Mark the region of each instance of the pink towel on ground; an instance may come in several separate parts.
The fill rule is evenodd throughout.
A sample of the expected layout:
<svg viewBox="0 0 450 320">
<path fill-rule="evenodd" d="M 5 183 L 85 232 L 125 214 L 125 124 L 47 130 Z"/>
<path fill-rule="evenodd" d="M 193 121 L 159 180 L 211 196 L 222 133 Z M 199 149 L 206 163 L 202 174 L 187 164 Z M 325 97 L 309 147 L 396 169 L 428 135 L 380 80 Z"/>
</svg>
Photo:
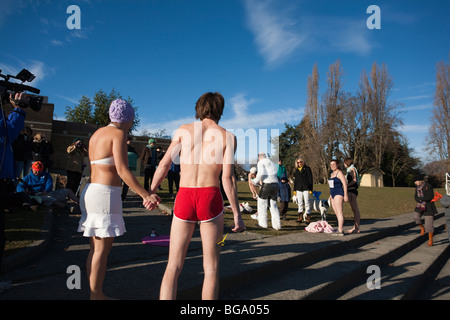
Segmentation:
<svg viewBox="0 0 450 320">
<path fill-rule="evenodd" d="M 304 229 L 308 232 L 315 233 L 333 233 L 334 231 L 334 229 L 329 225 L 327 221 L 319 221 L 311 223 Z"/>
</svg>

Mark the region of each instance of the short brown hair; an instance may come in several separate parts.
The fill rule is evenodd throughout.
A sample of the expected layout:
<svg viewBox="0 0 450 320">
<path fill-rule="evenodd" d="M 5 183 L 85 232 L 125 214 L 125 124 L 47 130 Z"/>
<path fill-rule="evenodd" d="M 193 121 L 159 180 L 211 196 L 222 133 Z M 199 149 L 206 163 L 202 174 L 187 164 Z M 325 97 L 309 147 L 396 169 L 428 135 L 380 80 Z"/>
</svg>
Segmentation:
<svg viewBox="0 0 450 320">
<path fill-rule="evenodd" d="M 202 95 L 198 100 L 195 107 L 196 113 L 195 118 L 202 120 L 207 118 L 213 120 L 217 122 L 219 121 L 223 112 L 225 102 L 223 96 L 219 93 L 213 93 L 209 92 Z"/>
<path fill-rule="evenodd" d="M 345 165 L 350 166 L 353 164 L 353 159 L 351 158 L 345 158 L 344 163 Z"/>
</svg>

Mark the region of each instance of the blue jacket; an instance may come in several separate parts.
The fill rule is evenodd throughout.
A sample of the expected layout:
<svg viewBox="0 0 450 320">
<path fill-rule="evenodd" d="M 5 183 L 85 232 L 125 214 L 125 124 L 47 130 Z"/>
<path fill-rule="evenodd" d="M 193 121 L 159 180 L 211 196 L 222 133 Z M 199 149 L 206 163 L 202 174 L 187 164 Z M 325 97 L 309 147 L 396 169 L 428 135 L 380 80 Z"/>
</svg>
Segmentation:
<svg viewBox="0 0 450 320">
<path fill-rule="evenodd" d="M 170 167 L 169 171 L 176 173 L 179 173 L 180 171 L 180 165 L 178 164 L 174 164 L 176 163 L 172 162 Z"/>
<path fill-rule="evenodd" d="M 53 187 L 53 181 L 51 175 L 47 172 L 43 172 L 37 176 L 31 173 L 24 177 L 22 182 L 18 184 L 17 188 L 17 192 L 33 191 L 34 192 L 51 192 Z"/>
<path fill-rule="evenodd" d="M 0 179 L 15 179 L 14 162 L 13 152 L 12 145 L 13 141 L 17 138 L 20 132 L 24 127 L 25 115 L 25 111 L 16 107 L 9 115 L 7 119 L 1 110 L 0 112 Z"/>
<path fill-rule="evenodd" d="M 280 197 L 282 202 L 289 202 L 290 200 L 291 190 L 290 186 L 288 182 L 284 183 L 279 180 L 278 183 L 278 195 L 276 196 Z"/>
</svg>

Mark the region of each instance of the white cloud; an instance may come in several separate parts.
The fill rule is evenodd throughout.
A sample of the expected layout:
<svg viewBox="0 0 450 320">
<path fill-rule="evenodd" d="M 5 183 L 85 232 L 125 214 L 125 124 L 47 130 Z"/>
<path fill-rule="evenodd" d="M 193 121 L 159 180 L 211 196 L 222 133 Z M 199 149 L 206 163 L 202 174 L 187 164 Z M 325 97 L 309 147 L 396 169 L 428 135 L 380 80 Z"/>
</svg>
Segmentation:
<svg viewBox="0 0 450 320">
<path fill-rule="evenodd" d="M 418 90 L 431 88 L 436 86 L 436 83 L 434 82 L 423 82 L 423 83 L 416 85 L 410 86 L 405 89 L 409 90 Z"/>
<path fill-rule="evenodd" d="M 286 8 L 290 5 L 286 1 L 262 0 L 244 0 L 247 17 L 247 24 L 254 35 L 257 46 L 267 65 L 271 67 L 281 64 L 294 55 L 307 54 L 322 52 L 334 52 L 351 53 L 362 55 L 369 54 L 375 44 L 370 38 L 365 19 L 342 16 L 319 16 L 300 10 L 296 5 Z M 280 10 L 280 3 L 286 9 Z M 292 18 L 295 14 L 296 19 Z"/>
<path fill-rule="evenodd" d="M 190 117 L 185 117 L 168 121 L 162 122 L 153 123 L 149 121 L 145 118 L 140 118 L 140 126 L 138 129 L 138 134 L 142 134 L 145 131 L 151 133 L 155 133 L 165 129 L 167 134 L 171 136 L 181 125 L 194 122 L 195 120 L 194 116 Z"/>
<path fill-rule="evenodd" d="M 79 99 L 69 97 L 58 94 L 54 94 L 54 96 L 55 96 L 62 99 L 72 103 L 76 105 L 77 104 L 79 103 Z"/>
<path fill-rule="evenodd" d="M 272 111 L 260 112 L 250 111 L 248 107 L 258 101 L 254 99 L 247 99 L 243 93 L 230 98 L 231 107 L 233 111 L 233 115 L 230 118 L 224 117 L 220 120 L 219 125 L 229 130 L 243 129 L 244 131 L 248 129 L 274 128 L 281 127 L 286 123 L 300 121 L 303 113 L 303 108 L 285 108 L 281 109 L 276 107 L 270 109 Z M 164 122 L 160 122 L 152 123 L 141 117 L 139 132 L 147 131 L 153 133 L 166 129 L 167 134 L 173 135 L 174 131 L 179 128 L 182 124 L 190 123 L 195 121 L 194 115 L 191 117 L 185 117 Z"/>
<path fill-rule="evenodd" d="M 59 40 L 52 39 L 50 42 L 54 47 L 61 47 L 63 46 L 63 42 Z"/>
<path fill-rule="evenodd" d="M 249 27 L 255 36 L 255 40 L 261 54 L 268 65 L 273 65 L 278 63 L 290 56 L 294 51 L 303 41 L 303 37 L 292 30 L 296 23 L 284 12 L 277 11 L 272 5 L 272 1 L 246 0 L 245 3 L 248 19 L 248 23 Z"/>
<path fill-rule="evenodd" d="M 409 100 L 414 100 L 427 99 L 431 99 L 432 97 L 431 93 L 426 95 L 420 95 L 410 96 L 403 98 L 399 99 L 400 101 Z"/>
<path fill-rule="evenodd" d="M 405 125 L 398 127 L 398 130 L 402 133 L 428 133 L 429 129 L 429 125 L 427 124 L 414 124 L 416 125 L 410 124 L 412 125 Z"/>
<path fill-rule="evenodd" d="M 3 64 L 0 63 L 0 69 L 5 73 L 10 74 L 14 76 L 16 75 L 24 68 L 28 70 L 37 77 L 30 83 L 26 83 L 26 84 L 34 87 L 38 86 L 39 82 L 43 80 L 46 76 L 52 73 L 52 69 L 46 66 L 44 62 L 35 60 L 30 60 L 26 62 L 18 59 L 16 59 L 19 67 Z"/>
<path fill-rule="evenodd" d="M 424 103 L 426 104 L 422 104 L 413 106 L 403 107 L 402 109 L 403 111 L 407 111 L 424 110 L 431 109 L 433 108 L 433 104 L 431 103 Z"/>
<path fill-rule="evenodd" d="M 362 55 L 369 53 L 372 48 L 372 44 L 368 38 L 368 31 L 365 26 L 360 20 L 338 17 L 312 17 L 311 22 L 315 27 L 311 29 L 311 40 L 313 45 L 322 51 L 332 50 L 336 50 L 340 52 L 351 52 Z"/>
<path fill-rule="evenodd" d="M 39 82 L 43 80 L 48 74 L 48 68 L 45 64 L 45 63 L 41 61 L 31 60 L 29 65 L 28 67 L 30 72 L 36 76 L 35 80 L 31 83 L 35 86 L 37 86 Z"/>
</svg>

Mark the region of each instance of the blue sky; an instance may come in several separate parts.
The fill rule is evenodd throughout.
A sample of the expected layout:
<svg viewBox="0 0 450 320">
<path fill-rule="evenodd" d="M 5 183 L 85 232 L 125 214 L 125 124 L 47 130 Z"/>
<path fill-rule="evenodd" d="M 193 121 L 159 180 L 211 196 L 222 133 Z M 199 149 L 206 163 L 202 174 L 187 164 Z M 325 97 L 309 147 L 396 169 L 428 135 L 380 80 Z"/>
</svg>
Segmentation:
<svg viewBox="0 0 450 320">
<path fill-rule="evenodd" d="M 340 58 L 345 74 L 345 91 L 356 92 L 362 70 L 369 72 L 373 63 L 386 64 L 395 86 L 389 101 L 403 103 L 401 116 L 405 126 L 399 128 L 422 159 L 428 160 L 422 149 L 425 145 L 424 139 L 428 132 L 435 89 L 436 62 L 450 60 L 450 0 L 421 1 L 349 0 L 151 0 L 120 1 L 116 0 L 55 1 L 1 0 L 0 5 L 0 31 L 2 43 L 0 51 L 0 69 L 7 73 L 16 73 L 25 67 L 38 76 L 30 85 L 37 87 L 55 104 L 55 118 L 62 121 L 66 106 L 74 106 L 84 94 L 91 97 L 101 88 L 108 92 L 113 88 L 134 99 L 141 121 L 139 130 L 156 131 L 165 128 L 170 135 L 181 123 L 193 121 L 195 101 L 206 91 L 220 91 L 226 99 L 226 108 L 220 124 L 228 129 L 278 129 L 282 133 L 285 123 L 296 124 L 301 120 L 306 100 L 306 83 L 313 66 L 317 62 L 323 93 L 328 66 Z M 66 11 L 69 5 L 78 5 L 81 12 L 81 30 L 68 30 L 66 22 L 70 15 Z M 366 20 L 371 16 L 365 12 L 370 5 L 378 5 L 381 11 L 381 29 L 368 30 Z"/>
</svg>

